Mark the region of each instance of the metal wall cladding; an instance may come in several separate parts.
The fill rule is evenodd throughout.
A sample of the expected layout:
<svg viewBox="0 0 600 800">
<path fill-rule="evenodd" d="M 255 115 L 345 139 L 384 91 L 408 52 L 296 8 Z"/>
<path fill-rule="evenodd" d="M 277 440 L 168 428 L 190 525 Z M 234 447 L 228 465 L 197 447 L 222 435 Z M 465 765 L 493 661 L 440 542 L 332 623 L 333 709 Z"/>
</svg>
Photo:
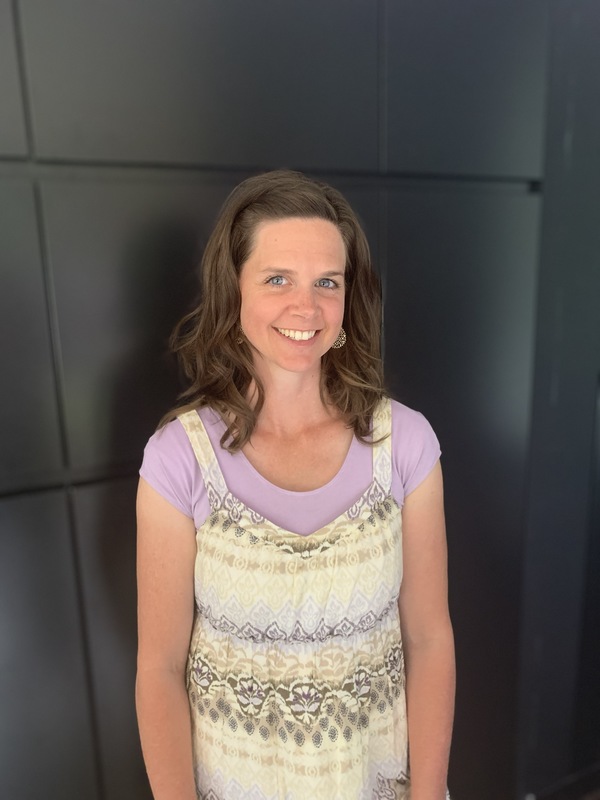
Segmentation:
<svg viewBox="0 0 600 800">
<path fill-rule="evenodd" d="M 28 150 L 26 138 L 24 115 L 17 55 L 14 19 L 10 0 L 0 0 L 0 107 L 2 111 L 2 120 L 0 126 L 0 156 L 18 157 L 27 155 Z"/>
<path fill-rule="evenodd" d="M 44 183 L 42 192 L 50 261 L 56 297 L 69 462 L 73 476 L 90 477 L 116 469 L 138 469 L 145 442 L 154 430 L 161 416 L 174 405 L 179 389 L 174 359 L 168 355 L 168 339 L 174 325 L 199 296 L 198 262 L 217 211 L 236 179 L 230 178 L 195 184 L 164 182 L 57 181 Z"/>
<path fill-rule="evenodd" d="M 57 403 L 39 239 L 33 190 L 27 180 L 0 180 L 0 342 L 0 372 L 3 384 L 0 402 L 0 491 L 12 490 L 57 480 L 62 464 Z"/>
<path fill-rule="evenodd" d="M 381 223 L 382 205 L 381 201 L 382 189 L 372 181 L 362 183 L 360 179 L 331 175 L 324 179 L 340 191 L 351 206 L 363 230 L 368 241 L 373 265 L 381 275 L 384 269 L 384 263 L 383 259 L 385 250 L 380 240 L 381 236 Z"/>
<path fill-rule="evenodd" d="M 369 0 L 305 0 L 300 3 L 227 1 L 185 0 L 174 5 L 152 0 L 95 3 L 90 0 L 59 0 L 50 4 L 22 0 L 22 12 L 25 48 L 29 69 L 36 144 L 39 156 L 54 158 L 244 166 L 268 165 L 334 169 L 376 169 L 378 154 L 378 95 L 377 4 Z"/>
<path fill-rule="evenodd" d="M 135 524 L 135 500 L 136 480 L 128 479 L 81 487 L 74 490 L 75 525 L 77 534 L 77 549 L 80 558 L 86 625 L 90 649 L 91 670 L 102 761 L 104 800 L 119 800 L 123 798 L 151 798 L 140 748 L 134 705 L 137 636 L 136 631 Z"/>
<path fill-rule="evenodd" d="M 0 685 L 0 796 L 22 800 L 37 800 L 41 797 L 97 800 L 90 713 L 84 665 L 83 645 L 66 499 L 62 491 L 0 499 L 0 661 L 2 678 Z"/>
<path fill-rule="evenodd" d="M 539 312 L 528 513 L 524 553 L 523 655 L 521 665 L 521 737 L 524 744 L 520 766 L 520 791 L 546 797 L 566 777 L 600 773 L 600 645 L 598 623 L 600 618 L 598 489 L 600 475 L 594 469 L 599 460 L 600 292 L 600 122 L 599 87 L 600 65 L 600 8 L 594 0 L 561 1 L 552 4 L 553 59 L 548 92 L 547 158 L 539 292 Z"/>
<path fill-rule="evenodd" d="M 546 76 L 548 3 L 544 0 L 461 0 L 458 4 L 433 0 L 385 0 L 387 41 L 388 167 L 391 171 L 422 173 L 536 178 L 542 174 L 545 117 L 544 108 Z"/>
<path fill-rule="evenodd" d="M 248 170 L 285 166 L 318 171 L 347 195 L 364 224 L 384 287 L 387 377 L 398 399 L 426 413 L 441 441 L 446 485 L 451 597 L 460 669 L 451 786 L 456 797 L 504 800 L 515 795 L 516 753 L 520 753 L 523 788 L 566 773 L 576 674 L 575 644 L 586 541 L 580 531 L 573 548 L 573 520 L 586 514 L 589 388 L 596 381 L 597 281 L 589 266 L 569 274 L 571 263 L 595 265 L 597 238 L 597 59 L 594 0 L 548 3 L 544 0 L 297 0 L 177 0 L 54 0 L 0 0 L 0 167 L 0 370 L 5 388 L 0 406 L 0 493 L 29 492 L 0 502 L 1 797 L 18 798 L 148 798 L 132 704 L 135 659 L 133 499 L 142 448 L 162 414 L 174 403 L 180 382 L 165 347 L 171 328 L 198 296 L 197 262 L 224 197 Z M 539 197 L 527 193 L 530 181 L 542 177 L 546 84 L 552 89 L 544 194 L 547 218 L 540 287 L 536 285 Z M 522 648 L 521 713 L 533 728 L 517 727 L 520 614 L 527 645 L 534 635 L 559 656 L 548 663 Z M 531 504 L 526 556 L 530 582 L 520 599 L 524 509 Z M 532 396 L 537 294 L 539 403 Z M 560 377 L 560 404 L 553 403 L 547 376 Z M 548 544 L 545 533 L 559 520 L 563 533 Z M 549 47 L 548 6 L 555 8 L 553 42 Z M 545 425 L 565 435 L 544 439 Z M 532 406 L 539 426 L 528 432 Z M 530 443 L 532 480 L 525 471 Z M 583 58 L 571 64 L 569 47 Z M 87 682 L 83 652 L 90 655 Z"/>
<path fill-rule="evenodd" d="M 388 202 L 388 258 L 385 328 L 387 377 L 398 399 L 426 414 L 440 439 L 445 480 L 450 563 L 451 608 L 455 625 L 459 681 L 451 785 L 456 796 L 501 800 L 513 796 L 517 700 L 518 631 L 523 509 L 526 501 L 526 480 L 534 341 L 539 198 L 503 188 L 412 185 L 401 191 L 390 191 Z M 481 766 L 475 770 L 466 762 L 474 759 Z"/>
</svg>

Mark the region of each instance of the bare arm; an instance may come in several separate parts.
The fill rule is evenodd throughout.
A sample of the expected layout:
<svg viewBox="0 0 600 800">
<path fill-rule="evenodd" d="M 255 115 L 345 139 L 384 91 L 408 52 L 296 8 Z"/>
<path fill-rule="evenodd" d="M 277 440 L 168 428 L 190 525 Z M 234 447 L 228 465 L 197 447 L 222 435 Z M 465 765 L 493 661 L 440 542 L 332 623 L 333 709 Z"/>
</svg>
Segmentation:
<svg viewBox="0 0 600 800">
<path fill-rule="evenodd" d="M 454 705 L 455 676 L 453 634 L 448 612 L 447 595 L 447 560 L 441 467 L 438 463 L 424 482 L 406 498 L 402 514 L 404 574 L 400 597 L 400 613 L 406 663 L 409 746 L 411 775 L 411 800 L 444 800 Z"/>
<path fill-rule="evenodd" d="M 185 670 L 193 621 L 193 573 L 196 550 L 194 522 L 177 510 L 141 479 L 139 484 L 137 505 L 138 525 L 137 569 L 138 581 L 138 662 L 136 686 L 136 702 L 140 734 L 145 763 L 155 800 L 196 800 L 193 772 L 189 705 L 185 684 Z"/>
</svg>

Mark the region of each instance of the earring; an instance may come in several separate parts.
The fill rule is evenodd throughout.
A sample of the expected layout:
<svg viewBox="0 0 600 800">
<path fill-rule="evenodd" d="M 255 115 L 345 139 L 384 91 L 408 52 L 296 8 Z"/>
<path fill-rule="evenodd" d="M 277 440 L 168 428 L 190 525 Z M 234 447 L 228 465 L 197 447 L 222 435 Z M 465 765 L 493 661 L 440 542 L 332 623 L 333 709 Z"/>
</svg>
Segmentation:
<svg viewBox="0 0 600 800">
<path fill-rule="evenodd" d="M 346 333 L 342 327 L 340 330 L 338 335 L 332 345 L 332 349 L 340 349 L 346 344 L 347 338 Z"/>
<path fill-rule="evenodd" d="M 236 344 L 241 345 L 244 341 L 243 337 L 244 333 L 242 328 L 240 324 L 238 334 L 236 338 Z"/>
</svg>

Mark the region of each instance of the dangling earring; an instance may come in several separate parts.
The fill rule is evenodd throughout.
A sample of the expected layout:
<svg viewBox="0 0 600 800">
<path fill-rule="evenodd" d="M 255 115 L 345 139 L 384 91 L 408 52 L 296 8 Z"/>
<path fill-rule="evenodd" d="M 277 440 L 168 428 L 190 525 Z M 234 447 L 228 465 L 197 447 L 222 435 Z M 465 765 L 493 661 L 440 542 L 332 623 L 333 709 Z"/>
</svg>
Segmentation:
<svg viewBox="0 0 600 800">
<path fill-rule="evenodd" d="M 340 349 L 346 344 L 347 338 L 346 333 L 342 327 L 340 330 L 338 335 L 331 347 L 334 349 Z"/>
<path fill-rule="evenodd" d="M 242 328 L 240 324 L 238 334 L 236 338 L 236 344 L 240 345 L 244 343 L 244 338 L 243 340 L 244 333 Z"/>
</svg>

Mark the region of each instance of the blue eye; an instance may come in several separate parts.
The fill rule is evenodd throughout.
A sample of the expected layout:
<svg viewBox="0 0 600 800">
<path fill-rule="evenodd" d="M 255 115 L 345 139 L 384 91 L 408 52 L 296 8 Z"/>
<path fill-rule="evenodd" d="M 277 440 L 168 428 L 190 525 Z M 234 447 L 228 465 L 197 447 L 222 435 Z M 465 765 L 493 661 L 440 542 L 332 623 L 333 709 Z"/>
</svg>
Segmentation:
<svg viewBox="0 0 600 800">
<path fill-rule="evenodd" d="M 332 279 L 328 278 L 324 278 L 317 281 L 317 285 L 322 288 L 337 288 L 339 284 Z"/>
<path fill-rule="evenodd" d="M 269 278 L 268 277 L 267 283 L 272 284 L 270 285 L 280 286 L 284 284 L 285 279 L 280 275 L 276 275 Z"/>
</svg>

